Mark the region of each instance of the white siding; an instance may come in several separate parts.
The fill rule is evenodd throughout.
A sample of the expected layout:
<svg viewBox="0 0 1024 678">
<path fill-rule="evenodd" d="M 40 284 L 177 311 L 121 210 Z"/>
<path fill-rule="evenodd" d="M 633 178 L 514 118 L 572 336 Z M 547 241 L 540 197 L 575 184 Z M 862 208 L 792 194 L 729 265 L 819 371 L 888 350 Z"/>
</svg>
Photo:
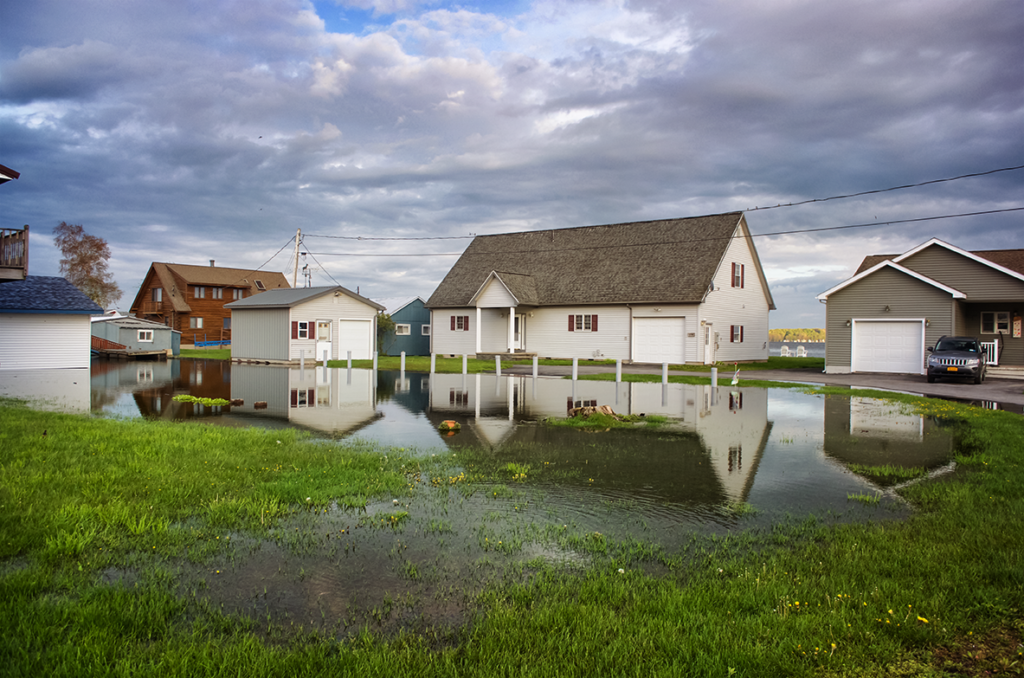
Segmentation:
<svg viewBox="0 0 1024 678">
<path fill-rule="evenodd" d="M 492 278 L 487 284 L 477 301 L 477 306 L 483 308 L 497 308 L 502 307 L 507 308 L 512 307 L 518 304 L 504 285 L 498 280 Z"/>
<path fill-rule="evenodd" d="M 360 355 L 364 359 L 370 358 L 375 347 L 375 321 L 377 310 L 363 302 L 345 295 L 336 296 L 330 293 L 297 305 L 290 309 L 287 336 L 291 337 L 291 322 L 303 322 L 314 323 L 319 320 L 329 320 L 332 324 L 332 340 L 331 359 L 346 359 L 348 350 L 353 350 L 353 359 Z M 363 348 L 362 341 L 351 347 L 341 345 L 343 339 L 339 324 L 340 320 L 360 320 L 369 321 L 370 325 L 369 345 Z M 289 339 L 289 359 L 299 360 L 301 351 L 307 360 L 313 360 L 315 352 L 315 325 L 310 325 L 313 330 L 308 339 Z"/>
<path fill-rule="evenodd" d="M 591 306 L 538 308 L 525 315 L 525 350 L 545 357 L 569 359 L 574 358 L 588 359 L 593 358 L 630 360 L 630 308 L 624 306 Z M 569 314 L 598 314 L 598 332 L 582 331 L 568 331 L 568 318 Z"/>
<path fill-rule="evenodd" d="M 21 369 L 42 369 L 89 368 L 91 355 L 91 327 L 90 316 L 86 314 L 0 314 L 0 370 Z"/>
<path fill-rule="evenodd" d="M 739 237 L 733 239 L 714 276 L 714 290 L 708 293 L 700 311 L 700 318 L 714 324 L 712 329 L 720 335 L 715 359 L 722 362 L 753 360 L 766 360 L 768 356 L 768 303 L 747 238 Z M 745 265 L 745 283 L 743 288 L 732 288 L 732 262 Z M 730 325 L 743 325 L 743 343 L 730 343 Z M 736 234 L 743 233 L 738 226 Z"/>
<path fill-rule="evenodd" d="M 486 353 L 508 351 L 508 330 L 509 314 L 508 309 L 494 308 L 483 308 L 480 315 L 481 319 L 481 352 Z M 471 320 L 471 332 L 475 337 L 475 330 L 472 325 L 475 319 L 475 310 L 474 313 L 474 320 Z"/>
<path fill-rule="evenodd" d="M 456 308 L 452 309 L 431 309 L 431 351 L 436 354 L 447 355 L 475 354 L 476 328 L 476 308 Z M 470 323 L 469 331 L 451 331 L 451 316 L 468 316 Z"/>
<path fill-rule="evenodd" d="M 640 305 L 632 307 L 632 318 L 682 317 L 684 324 L 684 347 L 685 363 L 698 363 L 703 362 L 703 338 L 700 325 L 700 305 L 655 305 Z M 633 360 L 636 354 L 634 349 Z"/>
</svg>

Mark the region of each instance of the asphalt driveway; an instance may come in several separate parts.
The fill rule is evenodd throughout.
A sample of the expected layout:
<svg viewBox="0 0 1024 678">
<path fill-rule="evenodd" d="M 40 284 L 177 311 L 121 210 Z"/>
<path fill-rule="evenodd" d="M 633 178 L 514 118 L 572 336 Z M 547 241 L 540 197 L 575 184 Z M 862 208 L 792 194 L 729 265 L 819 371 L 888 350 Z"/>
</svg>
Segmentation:
<svg viewBox="0 0 1024 678">
<path fill-rule="evenodd" d="M 748 369 L 740 365 L 740 384 L 745 380 L 760 380 L 868 388 L 897 391 L 919 395 L 967 401 L 999 403 L 1012 406 L 1006 409 L 1021 412 L 1024 408 L 1024 380 L 987 377 L 983 384 L 978 385 L 965 381 L 940 381 L 928 384 L 925 375 L 868 373 L 846 374 L 824 374 L 820 369 L 812 368 L 777 370 L 759 370 L 752 366 Z M 623 373 L 650 374 L 661 375 L 661 366 L 646 364 L 623 365 Z M 571 366 L 548 366 L 540 365 L 537 370 L 541 376 L 571 376 Z M 591 365 L 581 361 L 578 368 L 578 375 L 614 372 L 614 367 Z M 532 374 L 532 366 L 522 365 L 503 369 L 503 373 Z M 710 376 L 705 372 L 669 371 L 673 375 Z M 719 370 L 719 378 L 731 377 L 733 369 Z"/>
</svg>

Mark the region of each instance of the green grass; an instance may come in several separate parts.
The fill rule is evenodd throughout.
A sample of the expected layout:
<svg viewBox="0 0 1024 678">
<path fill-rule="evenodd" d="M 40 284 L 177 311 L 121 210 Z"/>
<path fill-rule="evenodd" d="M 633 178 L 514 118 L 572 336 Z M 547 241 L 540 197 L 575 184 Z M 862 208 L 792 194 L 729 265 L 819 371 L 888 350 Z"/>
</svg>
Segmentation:
<svg viewBox="0 0 1024 678">
<path fill-rule="evenodd" d="M 225 676 L 229 675 L 492 676 L 731 676 L 1018 675 L 1024 618 L 1024 419 L 1017 415 L 886 393 L 880 395 L 923 413 L 956 420 L 958 475 L 908 486 L 900 493 L 918 509 L 910 519 L 828 527 L 814 519 L 753 532 L 737 531 L 694 541 L 683 560 L 660 552 L 658 545 L 568 532 L 563 538 L 588 556 L 587 563 L 565 568 L 532 561 L 466 600 L 478 612 L 473 623 L 456 629 L 437 625 L 384 637 L 367 631 L 343 640 L 305 626 L 235 616 L 177 589 L 180 559 L 203 562 L 241 537 L 258 541 L 285 518 L 402 494 L 418 462 L 378 450 L 312 443 L 293 431 L 264 431 L 157 422 L 109 420 L 33 411 L 10 401 L 0 402 L 0 637 L 0 665 L 5 676 Z M 394 509 L 369 522 L 383 538 L 402 540 L 409 527 L 405 511 Z M 502 464 L 496 470 L 516 490 L 528 491 L 537 469 Z M 431 471 L 442 479 L 430 492 L 474 492 L 472 479 Z M 429 568 L 405 553 L 400 565 L 410 581 L 427 577 Z M 102 583 L 108 570 L 134 574 L 128 586 Z M 483 534 L 479 567 L 494 549 L 517 549 L 518 544 L 495 546 Z M 437 515 L 430 534 L 443 539 L 452 523 Z M 525 471 L 526 483 L 511 478 Z"/>
<path fill-rule="evenodd" d="M 185 349 L 180 350 L 179 358 L 193 358 L 204 359 L 227 360 L 231 359 L 231 348 L 215 348 Z"/>
</svg>

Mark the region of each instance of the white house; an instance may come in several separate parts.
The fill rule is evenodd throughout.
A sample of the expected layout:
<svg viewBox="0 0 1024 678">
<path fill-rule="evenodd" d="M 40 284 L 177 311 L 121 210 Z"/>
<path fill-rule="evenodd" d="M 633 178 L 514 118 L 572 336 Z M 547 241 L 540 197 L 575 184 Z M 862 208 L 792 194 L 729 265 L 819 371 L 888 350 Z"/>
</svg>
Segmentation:
<svg viewBox="0 0 1024 678">
<path fill-rule="evenodd" d="M 91 315 L 103 313 L 103 309 L 63 277 L 45 276 L 26 276 L 24 280 L 4 282 L 0 285 L 0 370 L 89 368 L 91 356 Z"/>
<path fill-rule="evenodd" d="M 476 237 L 426 303 L 431 312 L 432 352 L 440 354 L 521 354 L 555 358 L 606 358 L 637 362 L 702 363 L 768 360 L 768 312 L 775 307 L 743 212 L 699 217 L 493 235 Z"/>
<path fill-rule="evenodd" d="M 341 286 L 276 289 L 224 305 L 230 310 L 233 334 L 231 349 L 232 360 L 250 360 L 289 363 L 305 360 L 344 359 L 351 350 L 353 359 L 370 359 L 376 349 L 376 316 L 384 307 Z"/>
</svg>

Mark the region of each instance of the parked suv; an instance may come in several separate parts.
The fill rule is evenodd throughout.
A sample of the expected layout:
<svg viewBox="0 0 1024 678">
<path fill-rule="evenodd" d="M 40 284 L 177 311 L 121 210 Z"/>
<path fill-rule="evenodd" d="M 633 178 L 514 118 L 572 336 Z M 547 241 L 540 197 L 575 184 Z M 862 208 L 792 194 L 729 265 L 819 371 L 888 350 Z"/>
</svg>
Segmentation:
<svg viewBox="0 0 1024 678">
<path fill-rule="evenodd" d="M 953 377 L 973 379 L 975 384 L 980 384 L 984 380 L 986 372 L 985 352 L 978 340 L 971 337 L 958 337 L 942 336 L 934 347 L 927 347 L 930 354 L 927 363 L 927 381 L 932 384 L 937 377 Z"/>
</svg>

